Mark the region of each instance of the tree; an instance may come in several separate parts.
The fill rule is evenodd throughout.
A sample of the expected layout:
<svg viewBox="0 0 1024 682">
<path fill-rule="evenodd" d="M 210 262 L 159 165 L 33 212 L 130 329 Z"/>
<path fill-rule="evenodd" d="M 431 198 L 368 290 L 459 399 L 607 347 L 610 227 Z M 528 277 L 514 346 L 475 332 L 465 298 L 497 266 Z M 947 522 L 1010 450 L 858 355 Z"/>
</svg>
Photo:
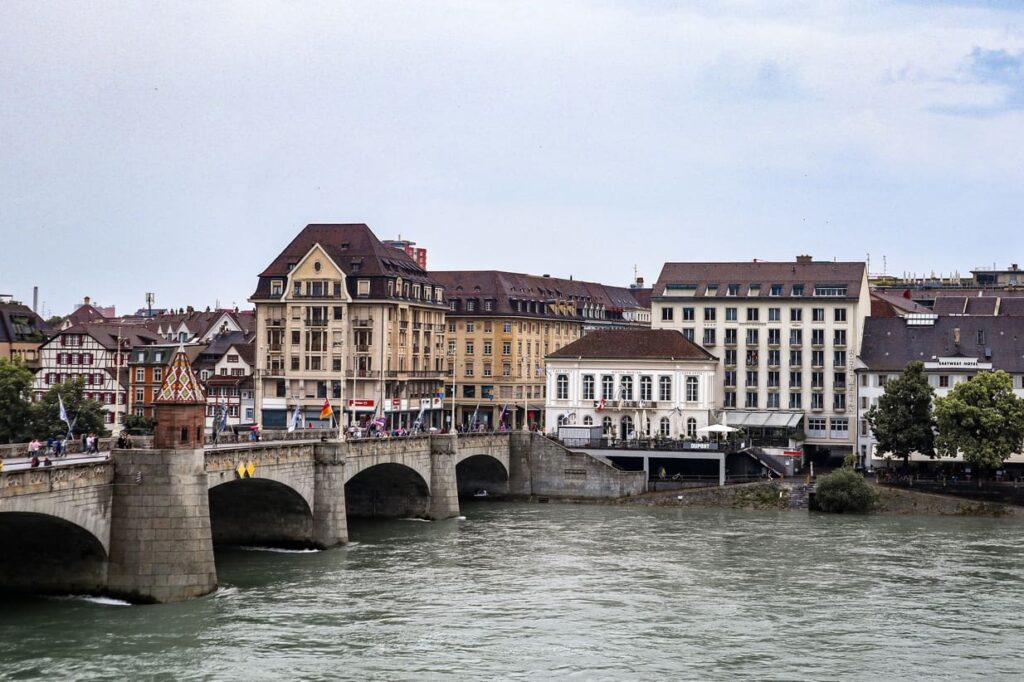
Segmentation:
<svg viewBox="0 0 1024 682">
<path fill-rule="evenodd" d="M 152 434 L 157 424 L 156 417 L 151 417 L 135 415 L 128 415 L 125 420 L 125 428 L 146 432 Z"/>
<path fill-rule="evenodd" d="M 0 357 L 0 442 L 5 443 L 18 442 L 26 435 L 28 428 L 30 405 L 30 392 L 34 379 L 33 373 L 18 359 L 12 360 Z"/>
<path fill-rule="evenodd" d="M 85 400 L 84 395 L 84 379 L 78 378 L 51 387 L 42 397 L 40 401 L 32 404 L 31 411 L 31 429 L 35 437 L 45 437 L 67 433 L 68 426 L 60 420 L 58 395 L 62 398 L 69 418 L 74 424 L 76 433 L 94 433 L 102 435 L 106 433 L 104 425 L 106 411 L 100 403 L 94 400 Z"/>
<path fill-rule="evenodd" d="M 862 476 L 851 468 L 844 467 L 819 478 L 815 488 L 815 504 L 818 510 L 829 513 L 864 513 L 870 511 L 874 505 L 875 499 L 874 492 Z"/>
<path fill-rule="evenodd" d="M 925 375 L 923 362 L 910 362 L 899 377 L 887 383 L 877 405 L 868 410 L 866 417 L 877 441 L 878 450 L 902 459 L 906 465 L 913 451 L 934 457 L 935 423 L 932 410 L 934 392 Z"/>
<path fill-rule="evenodd" d="M 981 372 L 969 381 L 958 383 L 948 395 L 936 400 L 935 412 L 938 429 L 937 445 L 941 454 L 952 457 L 961 452 L 965 462 L 983 469 L 999 468 L 1010 455 L 1020 451 L 1024 445 L 1024 401 L 1013 393 L 1011 376 L 1001 370 L 994 372 Z"/>
</svg>

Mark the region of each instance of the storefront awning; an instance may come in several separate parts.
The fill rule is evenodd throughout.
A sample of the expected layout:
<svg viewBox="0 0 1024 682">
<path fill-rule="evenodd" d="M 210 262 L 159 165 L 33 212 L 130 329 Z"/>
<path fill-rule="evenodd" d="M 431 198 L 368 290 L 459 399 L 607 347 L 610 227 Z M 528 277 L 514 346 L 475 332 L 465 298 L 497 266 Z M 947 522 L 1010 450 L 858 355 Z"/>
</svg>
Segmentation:
<svg viewBox="0 0 1024 682">
<path fill-rule="evenodd" d="M 726 416 L 726 422 L 729 426 L 751 428 L 794 428 L 803 417 L 802 413 L 773 412 L 761 411 L 756 412 L 742 411 L 727 411 Z"/>
</svg>

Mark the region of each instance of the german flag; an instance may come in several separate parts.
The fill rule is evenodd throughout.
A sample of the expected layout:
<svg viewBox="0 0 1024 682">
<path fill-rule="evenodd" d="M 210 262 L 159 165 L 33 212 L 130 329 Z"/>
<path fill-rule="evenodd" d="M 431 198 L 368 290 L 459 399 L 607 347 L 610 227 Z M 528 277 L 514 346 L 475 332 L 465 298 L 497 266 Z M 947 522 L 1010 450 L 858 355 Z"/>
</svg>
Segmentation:
<svg viewBox="0 0 1024 682">
<path fill-rule="evenodd" d="M 334 414 L 333 409 L 330 403 L 329 399 L 325 399 L 325 402 L 321 410 L 320 415 L 320 420 L 331 418 Z"/>
</svg>

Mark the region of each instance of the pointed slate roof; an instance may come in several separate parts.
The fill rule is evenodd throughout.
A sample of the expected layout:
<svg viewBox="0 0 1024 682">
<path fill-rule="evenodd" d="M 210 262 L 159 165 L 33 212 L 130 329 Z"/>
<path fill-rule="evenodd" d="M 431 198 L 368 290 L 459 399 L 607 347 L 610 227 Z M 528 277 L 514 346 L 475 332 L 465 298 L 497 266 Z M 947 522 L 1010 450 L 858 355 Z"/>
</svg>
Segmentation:
<svg viewBox="0 0 1024 682">
<path fill-rule="evenodd" d="M 159 404 L 205 404 L 206 400 L 201 383 L 193 371 L 183 346 L 179 347 L 164 378 L 163 383 L 154 403 Z"/>
</svg>

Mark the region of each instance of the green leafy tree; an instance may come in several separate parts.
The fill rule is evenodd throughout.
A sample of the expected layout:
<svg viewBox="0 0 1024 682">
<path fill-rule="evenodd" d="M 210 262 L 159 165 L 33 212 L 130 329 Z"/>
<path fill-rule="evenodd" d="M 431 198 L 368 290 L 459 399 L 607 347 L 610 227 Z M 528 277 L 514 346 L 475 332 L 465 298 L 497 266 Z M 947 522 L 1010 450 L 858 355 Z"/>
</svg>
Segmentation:
<svg viewBox="0 0 1024 682">
<path fill-rule="evenodd" d="M 932 409 L 934 392 L 925 375 L 923 362 L 910 362 L 899 377 L 887 383 L 877 405 L 868 410 L 866 417 L 877 441 L 879 451 L 901 458 L 905 465 L 914 451 L 930 456 L 935 456 L 935 422 Z"/>
<path fill-rule="evenodd" d="M 100 435 L 106 435 L 104 424 L 106 411 L 100 403 L 94 400 L 84 399 L 84 379 L 78 378 L 51 387 L 38 402 L 31 404 L 31 429 L 35 437 L 45 437 L 67 433 L 67 425 L 60 420 L 58 395 L 62 398 L 69 417 L 74 424 L 76 434 L 93 432 Z"/>
<path fill-rule="evenodd" d="M 154 431 L 157 421 L 155 417 L 142 416 L 138 415 L 128 415 L 125 420 L 125 429 L 133 429 L 145 432 L 151 433 Z"/>
<path fill-rule="evenodd" d="M 819 478 L 815 488 L 815 504 L 818 510 L 829 513 L 865 513 L 871 511 L 875 502 L 875 495 L 870 485 L 865 481 L 864 477 L 852 469 L 844 467 Z"/>
<path fill-rule="evenodd" d="M 26 436 L 29 426 L 30 392 L 34 379 L 33 374 L 19 359 L 11 360 L 0 357 L 0 443 L 20 442 Z"/>
<path fill-rule="evenodd" d="M 936 399 L 935 412 L 938 429 L 937 445 L 941 455 L 952 456 L 962 453 L 965 462 L 983 469 L 999 468 L 1010 455 L 1021 451 L 1024 444 L 1024 401 L 1013 393 L 1011 376 L 1002 370 L 994 372 L 980 372 L 971 380 L 957 384 L 947 396 Z"/>
</svg>

